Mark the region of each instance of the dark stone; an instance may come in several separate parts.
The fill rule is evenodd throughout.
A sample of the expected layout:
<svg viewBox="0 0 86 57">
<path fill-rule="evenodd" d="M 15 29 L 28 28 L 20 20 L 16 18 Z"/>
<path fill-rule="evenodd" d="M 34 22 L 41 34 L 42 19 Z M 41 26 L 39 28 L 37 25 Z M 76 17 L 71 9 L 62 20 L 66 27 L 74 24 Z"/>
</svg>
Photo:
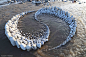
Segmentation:
<svg viewBox="0 0 86 57">
<path fill-rule="evenodd" d="M 81 2 L 78 3 L 81 4 Z"/>
</svg>

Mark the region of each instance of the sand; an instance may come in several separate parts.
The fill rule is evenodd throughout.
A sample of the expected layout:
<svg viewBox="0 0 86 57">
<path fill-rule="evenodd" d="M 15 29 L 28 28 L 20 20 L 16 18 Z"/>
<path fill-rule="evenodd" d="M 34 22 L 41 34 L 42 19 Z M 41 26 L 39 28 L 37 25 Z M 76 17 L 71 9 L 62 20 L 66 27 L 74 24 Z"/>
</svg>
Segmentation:
<svg viewBox="0 0 86 57">
<path fill-rule="evenodd" d="M 27 2 L 23 4 L 18 4 L 6 6 L 0 8 L 0 54 L 1 56 L 6 55 L 6 56 L 11 55 L 14 57 L 85 57 L 86 55 L 85 56 L 86 52 L 85 53 L 86 49 L 86 29 L 85 31 L 86 27 L 85 14 L 85 8 L 86 10 L 85 6 L 82 6 L 86 4 L 81 4 L 81 6 L 76 6 L 78 5 L 77 3 L 63 2 L 50 2 L 50 3 L 49 7 L 51 5 L 52 6 L 56 6 L 60 7 L 64 10 L 69 12 L 70 14 L 74 16 L 77 22 L 77 30 L 76 34 L 72 39 L 71 41 L 66 44 L 67 45 L 60 47 L 62 48 L 51 50 L 47 50 L 54 47 L 58 45 L 64 41 L 68 35 L 69 33 L 69 28 L 67 24 L 65 22 L 54 16 L 44 14 L 39 16 L 38 17 L 39 20 L 43 22 L 49 26 L 51 32 L 50 34 L 49 41 L 45 43 L 46 44 L 41 47 L 43 48 L 38 49 L 34 51 L 35 50 L 28 51 L 30 52 L 25 51 L 21 51 L 23 50 L 16 48 L 18 47 L 13 47 L 10 42 L 7 38 L 4 32 L 5 32 L 4 27 L 6 22 L 9 20 L 15 15 L 22 12 L 27 11 L 37 10 L 43 7 L 48 7 L 48 6 L 45 5 L 45 6 L 42 5 L 44 4 L 42 4 L 38 6 L 36 6 L 30 2 Z M 34 23 L 31 24 L 35 24 L 36 22 L 33 17 L 34 13 L 30 13 L 32 14 L 29 14 L 20 19 L 21 22 L 18 24 L 20 27 L 20 29 L 23 29 L 25 33 L 28 32 L 24 30 L 28 30 L 28 31 L 32 29 L 27 29 L 32 26 L 30 25 L 28 25 L 25 29 L 25 25 L 20 25 L 23 24 L 28 24 L 28 22 L 29 20 Z M 32 18 L 32 20 L 30 19 L 27 18 Z M 28 21 L 25 22 L 25 20 L 28 20 Z M 29 16 L 31 17 L 28 17 Z"/>
</svg>

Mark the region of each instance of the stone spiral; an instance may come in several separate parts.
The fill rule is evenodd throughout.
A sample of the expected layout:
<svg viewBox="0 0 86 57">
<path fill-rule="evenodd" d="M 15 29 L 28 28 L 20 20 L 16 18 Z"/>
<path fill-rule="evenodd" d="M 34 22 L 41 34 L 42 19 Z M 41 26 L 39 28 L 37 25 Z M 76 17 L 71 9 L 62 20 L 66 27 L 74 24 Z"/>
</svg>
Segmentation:
<svg viewBox="0 0 86 57">
<path fill-rule="evenodd" d="M 52 7 L 46 8 L 48 7 L 40 9 L 35 13 L 35 20 L 36 20 L 44 25 L 46 28 L 47 29 L 44 35 L 42 36 L 44 37 L 42 37 L 38 39 L 37 39 L 33 36 L 34 37 L 30 39 L 30 38 L 23 36 L 20 32 L 17 27 L 18 21 L 20 18 L 21 17 L 22 17 L 26 14 L 33 12 L 35 11 L 31 11 L 23 12 L 14 16 L 12 17 L 14 18 L 10 18 L 12 19 L 8 21 L 5 25 L 5 33 L 7 37 L 10 41 L 13 46 L 17 46 L 17 48 L 22 48 L 20 49 L 30 51 L 32 49 L 36 50 L 37 48 L 41 48 L 42 45 L 44 45 L 44 42 L 48 41 L 49 35 L 50 35 L 50 31 L 49 27 L 45 24 L 41 22 L 37 19 L 37 15 L 38 16 L 41 14 L 48 14 L 56 16 L 63 20 L 69 25 L 70 31 L 69 35 L 65 41 L 58 46 L 51 49 L 62 47 L 60 46 L 64 45 L 71 40 L 71 39 L 75 34 L 77 25 L 76 22 L 75 17 L 74 19 L 72 15 L 71 17 L 69 13 L 62 10 L 61 8 L 57 7 Z"/>
</svg>

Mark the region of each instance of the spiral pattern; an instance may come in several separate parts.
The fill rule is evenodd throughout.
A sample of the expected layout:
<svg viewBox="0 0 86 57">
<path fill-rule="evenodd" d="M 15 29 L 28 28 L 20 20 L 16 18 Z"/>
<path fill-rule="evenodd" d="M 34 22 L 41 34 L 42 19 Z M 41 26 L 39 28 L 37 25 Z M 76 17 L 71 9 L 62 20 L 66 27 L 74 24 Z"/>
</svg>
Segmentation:
<svg viewBox="0 0 86 57">
<path fill-rule="evenodd" d="M 42 8 L 38 10 L 35 14 L 35 20 L 36 20 L 41 23 L 45 26 L 47 30 L 45 31 L 43 36 L 37 39 L 37 38 L 32 35 L 31 37 L 26 37 L 22 35 L 20 31 L 19 31 L 17 27 L 18 21 L 20 18 L 21 17 L 22 17 L 27 14 L 35 11 L 31 11 L 23 12 L 14 16 L 12 17 L 14 18 L 10 18 L 12 19 L 8 21 L 5 25 L 5 33 L 8 38 L 13 46 L 18 46 L 16 47 L 23 49 L 21 50 L 25 50 L 30 51 L 32 49 L 36 50 L 37 48 L 41 48 L 42 45 L 44 45 L 44 42 L 48 41 L 49 36 L 50 34 L 50 30 L 48 26 L 42 22 L 39 21 L 37 17 L 38 16 L 41 14 L 48 14 L 53 15 L 59 18 L 64 21 L 69 25 L 70 31 L 70 32 L 66 40 L 58 46 L 57 46 L 51 49 L 53 49 L 58 48 L 62 46 L 63 45 L 64 45 L 71 40 L 71 39 L 75 34 L 77 25 L 76 22 L 75 18 L 73 18 L 73 14 L 71 17 L 69 13 L 62 10 L 61 8 L 57 7 L 45 7 L 47 8 Z"/>
</svg>

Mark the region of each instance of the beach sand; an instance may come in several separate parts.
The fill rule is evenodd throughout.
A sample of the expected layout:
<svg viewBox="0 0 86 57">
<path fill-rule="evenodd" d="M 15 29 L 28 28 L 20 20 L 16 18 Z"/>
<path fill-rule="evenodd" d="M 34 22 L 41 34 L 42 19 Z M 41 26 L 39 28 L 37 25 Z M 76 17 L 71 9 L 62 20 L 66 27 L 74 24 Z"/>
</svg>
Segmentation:
<svg viewBox="0 0 86 57">
<path fill-rule="evenodd" d="M 77 30 L 76 35 L 72 38 L 73 39 L 69 42 L 64 46 L 63 46 L 60 48 L 52 50 L 47 50 L 57 46 L 64 41 L 67 37 L 69 33 L 69 28 L 67 24 L 65 22 L 54 16 L 44 14 L 39 16 L 38 15 L 38 19 L 42 22 L 43 22 L 49 26 L 51 32 L 50 33 L 49 41 L 44 44 L 46 45 L 43 45 L 40 49 L 34 50 L 28 51 L 30 52 L 25 51 L 21 51 L 23 50 L 16 48 L 18 47 L 13 47 L 7 37 L 6 38 L 4 27 L 7 21 L 11 19 L 13 16 L 22 12 L 27 11 L 37 10 L 43 7 L 49 7 L 47 6 L 43 6 L 43 4 L 42 4 L 38 6 L 36 6 L 30 2 L 27 2 L 23 4 L 18 4 L 6 6 L 0 8 L 0 54 L 1 56 L 6 55 L 6 56 L 10 55 L 14 57 L 81 57 L 79 56 L 84 57 L 86 56 L 85 54 L 86 54 L 85 50 L 86 52 L 86 41 L 85 43 L 86 39 L 85 24 L 86 24 L 85 21 L 81 21 L 85 19 L 84 17 L 83 19 L 83 15 L 84 13 L 82 13 L 82 8 L 85 8 L 85 6 L 83 7 L 70 7 L 72 5 L 78 6 L 77 5 L 79 4 L 73 3 L 75 4 L 68 2 L 50 2 L 51 6 L 56 6 L 60 7 L 64 10 L 69 12 L 70 14 L 74 16 L 77 22 Z M 25 29 L 26 30 L 28 30 L 28 31 L 32 29 L 27 29 L 30 27 L 35 28 L 30 25 L 33 24 L 37 24 L 33 17 L 34 17 L 34 13 L 31 13 L 21 18 L 18 25 L 19 26 L 21 27 L 19 29 L 25 30 L 23 31 L 26 33 Z M 26 24 L 30 24 L 27 26 L 25 26 L 25 25 Z M 28 21 L 30 21 L 34 23 L 30 23 Z M 79 16 L 79 14 L 82 14 L 82 15 Z M 83 10 L 83 12 L 85 12 L 85 10 Z M 25 20 L 29 20 L 27 21 L 25 22 Z M 23 26 L 20 24 L 24 24 Z M 70 6 L 68 7 L 67 5 L 68 5 Z"/>
</svg>

